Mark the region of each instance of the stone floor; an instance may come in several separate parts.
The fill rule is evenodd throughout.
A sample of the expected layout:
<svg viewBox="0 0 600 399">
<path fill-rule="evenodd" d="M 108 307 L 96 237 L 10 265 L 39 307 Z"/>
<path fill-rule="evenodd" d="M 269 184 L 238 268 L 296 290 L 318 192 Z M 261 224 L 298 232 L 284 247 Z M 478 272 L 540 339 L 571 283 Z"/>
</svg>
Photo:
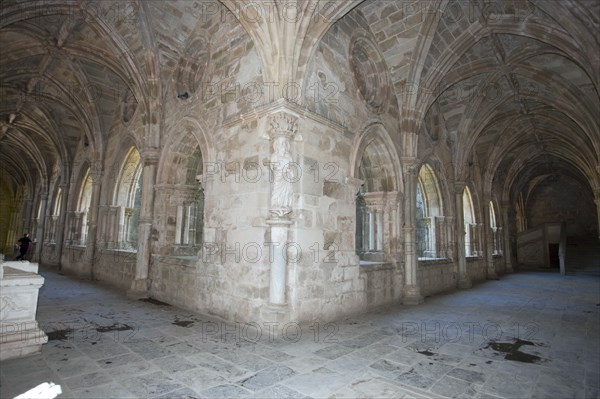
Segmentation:
<svg viewBox="0 0 600 399">
<path fill-rule="evenodd" d="M 430 298 L 422 306 L 394 308 L 329 324 L 297 325 L 223 324 L 202 316 L 157 302 L 134 301 L 111 289 L 48 271 L 41 271 L 47 281 L 40 294 L 38 320 L 51 339 L 40 355 L 3 362 L 0 369 L 0 398 L 11 398 L 41 383 L 50 381 L 61 385 L 64 398 L 219 398 L 226 397 L 275 398 L 512 398 L 600 398 L 600 279 L 596 276 L 562 276 L 550 273 L 522 273 L 509 275 L 498 281 L 487 282 L 468 290 Z"/>
</svg>

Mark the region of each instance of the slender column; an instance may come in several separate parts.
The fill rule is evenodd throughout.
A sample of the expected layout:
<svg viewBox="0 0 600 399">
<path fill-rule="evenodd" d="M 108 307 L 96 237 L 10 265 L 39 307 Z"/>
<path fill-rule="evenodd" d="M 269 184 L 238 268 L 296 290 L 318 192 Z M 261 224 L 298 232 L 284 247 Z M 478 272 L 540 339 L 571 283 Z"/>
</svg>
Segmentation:
<svg viewBox="0 0 600 399">
<path fill-rule="evenodd" d="M 31 217 L 33 206 L 33 198 L 27 198 L 24 200 L 23 213 L 23 219 L 21 231 L 16 233 L 20 238 L 24 232 L 30 233 L 30 235 L 33 235 L 31 231 L 30 232 L 31 226 L 31 221 L 32 221 Z"/>
<path fill-rule="evenodd" d="M 375 242 L 376 237 L 375 236 L 375 213 L 374 209 L 367 207 L 368 223 L 368 229 L 369 233 L 368 238 L 368 245 L 367 249 L 369 253 L 370 252 L 374 251 L 376 247 Z"/>
<path fill-rule="evenodd" d="M 290 145 L 297 132 L 297 117 L 281 111 L 269 117 L 269 122 L 270 129 L 269 134 L 272 144 L 273 151 L 270 160 L 269 167 L 271 171 L 271 184 L 269 209 L 270 217 L 267 223 L 269 225 L 270 241 L 274 247 L 273 256 L 270 262 L 270 276 L 269 299 L 270 304 L 281 306 L 286 305 L 286 291 L 287 257 L 284 252 L 288 241 L 289 227 L 292 223 L 291 218 L 293 193 L 292 189 L 291 176 L 286 175 L 289 163 L 293 161 Z"/>
<path fill-rule="evenodd" d="M 503 254 L 505 262 L 505 269 L 506 273 L 511 273 L 514 271 L 512 263 L 511 254 L 510 229 L 509 227 L 510 225 L 509 215 L 510 205 L 507 203 L 503 203 L 502 206 L 503 223 L 504 227 L 503 229 L 504 235 L 504 249 Z"/>
<path fill-rule="evenodd" d="M 99 204 L 101 189 L 101 181 L 103 173 L 101 162 L 97 162 L 90 170 L 92 186 L 92 192 L 89 210 L 88 211 L 88 222 L 87 227 L 88 229 L 86 238 L 85 263 L 88 267 L 90 271 L 90 276 L 93 281 L 94 277 L 94 268 L 97 246 L 98 236 L 97 238 L 98 227 L 98 222 Z"/>
<path fill-rule="evenodd" d="M 403 304 L 418 304 L 423 302 L 424 300 L 420 292 L 420 286 L 418 280 L 418 258 L 416 244 L 416 201 L 418 172 L 414 158 L 403 158 L 404 170 L 405 196 L 404 207 L 405 216 L 404 218 L 405 266 L 405 282 Z"/>
<path fill-rule="evenodd" d="M 8 229 L 6 242 L 4 244 L 6 253 L 10 254 L 14 251 L 13 247 L 17 240 L 17 233 L 18 235 L 17 228 L 19 227 L 20 219 L 20 213 L 21 209 L 13 203 L 9 208 L 9 212 L 11 216 L 10 220 L 9 229 Z"/>
<path fill-rule="evenodd" d="M 34 257 L 37 262 L 40 262 L 40 256 L 44 241 L 44 232 L 46 217 L 46 210 L 48 197 L 48 193 L 42 193 L 40 199 L 40 213 L 37 228 L 35 235 L 36 240 Z"/>
<path fill-rule="evenodd" d="M 598 238 L 600 241 L 600 190 L 597 190 L 595 197 L 596 197 L 594 201 L 596 205 L 597 211 L 598 234 Z"/>
<path fill-rule="evenodd" d="M 491 223 L 490 213 L 492 210 L 490 206 L 491 200 L 489 197 L 484 199 L 485 204 L 484 209 L 484 236 L 485 254 L 487 266 L 487 279 L 498 279 L 495 269 L 493 258 L 494 238 Z"/>
<path fill-rule="evenodd" d="M 376 248 L 374 248 L 378 251 L 383 251 L 383 210 L 381 209 L 376 209 L 375 211 L 376 219 L 375 217 L 375 222 L 377 227 L 376 236 Z"/>
<path fill-rule="evenodd" d="M 455 222 L 455 216 L 445 216 L 445 227 L 446 239 L 444 244 L 446 249 L 446 258 L 451 259 L 449 260 L 456 261 L 455 247 L 456 249 L 455 240 L 456 235 Z"/>
<path fill-rule="evenodd" d="M 447 258 L 447 246 L 446 242 L 447 242 L 445 227 L 445 216 L 435 216 L 433 222 L 435 226 L 435 250 L 437 257 L 442 258 Z"/>
<path fill-rule="evenodd" d="M 463 182 L 455 182 L 455 188 L 456 225 L 456 253 L 458 269 L 458 288 L 464 289 L 472 286 L 467 270 L 466 264 L 465 241 L 465 230 L 463 208 L 463 195 L 466 184 Z"/>
<path fill-rule="evenodd" d="M 153 219 L 154 195 L 154 188 L 156 180 L 156 172 L 159 156 L 159 148 L 148 148 L 141 153 L 143 165 L 143 172 L 142 193 L 140 213 L 138 225 L 138 243 L 136 263 L 135 278 L 128 293 L 129 296 L 136 297 L 141 297 L 146 296 L 149 289 L 149 270 L 151 255 L 151 248 L 150 241 Z"/>
<path fill-rule="evenodd" d="M 58 264 L 58 268 L 60 271 L 61 267 L 62 252 L 64 247 L 65 242 L 65 234 L 67 227 L 68 229 L 67 222 L 68 207 L 69 191 L 70 189 L 69 184 L 65 183 L 60 185 L 62 195 L 60 207 L 60 213 L 57 222 L 56 244 L 55 251 L 56 257 L 56 261 Z"/>
</svg>

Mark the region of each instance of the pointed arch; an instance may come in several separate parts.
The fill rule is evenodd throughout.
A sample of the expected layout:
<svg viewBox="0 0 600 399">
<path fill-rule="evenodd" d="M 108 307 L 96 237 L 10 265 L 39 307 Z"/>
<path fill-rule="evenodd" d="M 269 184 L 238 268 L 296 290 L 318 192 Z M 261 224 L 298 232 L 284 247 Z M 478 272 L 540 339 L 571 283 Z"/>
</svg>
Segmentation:
<svg viewBox="0 0 600 399">
<path fill-rule="evenodd" d="M 444 206 L 437 174 L 430 163 L 425 163 L 420 166 L 417 184 L 416 197 L 417 254 L 419 258 L 437 258 L 441 256 L 439 233 L 440 225 L 440 219 L 444 214 L 443 210 Z"/>
<path fill-rule="evenodd" d="M 392 142 L 385 128 L 380 123 L 375 123 L 368 126 L 355 144 L 351 159 L 353 167 L 352 174 L 363 182 L 356 200 L 356 219 L 355 242 L 356 251 L 362 261 L 370 261 L 383 262 L 392 257 L 393 249 L 391 243 L 399 234 L 399 201 L 402 195 L 400 191 L 402 184 L 401 166 Z"/>
</svg>

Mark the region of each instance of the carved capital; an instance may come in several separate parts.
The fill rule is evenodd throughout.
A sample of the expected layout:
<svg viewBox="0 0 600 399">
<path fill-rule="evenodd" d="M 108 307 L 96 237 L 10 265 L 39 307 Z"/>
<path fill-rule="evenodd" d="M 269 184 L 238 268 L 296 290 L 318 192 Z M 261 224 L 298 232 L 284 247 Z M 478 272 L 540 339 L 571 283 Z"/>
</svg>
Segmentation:
<svg viewBox="0 0 600 399">
<path fill-rule="evenodd" d="M 143 165 L 145 166 L 150 165 L 154 165 L 158 164 L 160 153 L 160 148 L 151 147 L 143 149 L 140 155 L 143 161 Z"/>
<path fill-rule="evenodd" d="M 346 177 L 345 179 L 345 183 L 352 187 L 354 193 L 357 193 L 360 189 L 364 181 L 356 178 L 350 177 Z"/>
<path fill-rule="evenodd" d="M 466 186 L 466 184 L 467 183 L 458 181 L 454 183 L 454 186 L 455 194 L 460 194 L 462 195 Z"/>
<path fill-rule="evenodd" d="M 269 116 L 269 134 L 272 139 L 282 136 L 286 137 L 289 140 L 293 139 L 297 132 L 298 126 L 298 118 L 291 114 L 284 111 L 279 111 Z"/>
</svg>

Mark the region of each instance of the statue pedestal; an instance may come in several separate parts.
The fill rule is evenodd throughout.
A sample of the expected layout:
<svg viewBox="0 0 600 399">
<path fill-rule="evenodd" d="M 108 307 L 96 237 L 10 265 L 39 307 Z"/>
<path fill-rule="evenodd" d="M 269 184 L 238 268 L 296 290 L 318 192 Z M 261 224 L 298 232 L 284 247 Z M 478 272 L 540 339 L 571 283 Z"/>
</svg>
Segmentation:
<svg viewBox="0 0 600 399">
<path fill-rule="evenodd" d="M 292 223 L 290 220 L 278 219 L 276 220 L 267 220 L 267 223 L 270 227 L 270 237 L 273 248 L 273 257 L 270 266 L 270 281 L 269 302 L 273 305 L 286 305 L 286 300 L 285 291 L 286 286 L 287 262 L 287 255 L 286 253 L 289 227 Z"/>
<path fill-rule="evenodd" d="M 21 269 L 37 269 L 37 264 L 30 264 L 23 262 L 20 268 L 9 266 L 5 263 L 0 264 L 1 273 L 0 284 L 0 360 L 4 360 L 21 357 L 40 352 L 42 345 L 48 341 L 46 334 L 40 329 L 35 319 L 37 308 L 38 292 L 45 279 L 34 272 Z"/>
</svg>

